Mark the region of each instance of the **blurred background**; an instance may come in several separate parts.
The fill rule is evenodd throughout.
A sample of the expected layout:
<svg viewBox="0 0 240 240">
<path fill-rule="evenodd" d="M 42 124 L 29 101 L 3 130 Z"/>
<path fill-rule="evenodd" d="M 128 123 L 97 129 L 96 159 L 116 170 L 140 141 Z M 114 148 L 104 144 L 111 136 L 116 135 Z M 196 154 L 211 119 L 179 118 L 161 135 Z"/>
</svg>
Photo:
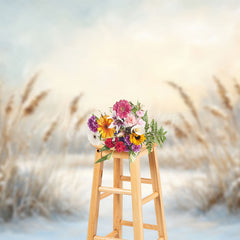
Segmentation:
<svg viewBox="0 0 240 240">
<path fill-rule="evenodd" d="M 154 118 L 168 131 L 166 144 L 158 150 L 168 235 L 170 239 L 178 239 L 182 236 L 186 239 L 197 240 L 201 238 L 215 240 L 227 236 L 234 240 L 240 237 L 239 211 L 240 205 L 240 122 L 240 81 L 239 77 L 240 59 L 239 45 L 240 33 L 240 2 L 235 0 L 202 1 L 178 0 L 149 0 L 95 1 L 69 0 L 53 1 L 0 0 L 0 205 L 0 239 L 86 239 L 94 155 L 94 148 L 88 143 L 86 121 L 91 113 L 108 112 L 109 108 L 118 100 L 125 99 L 135 102 L 140 101 Z M 112 231 L 112 200 L 110 196 L 101 205 L 99 228 L 99 235 L 105 235 Z M 144 222 L 155 223 L 154 206 L 148 203 L 144 210 Z M 112 160 L 105 163 L 104 179 L 105 185 L 112 185 Z M 126 217 L 131 219 L 131 199 L 125 198 L 124 202 Z M 142 175 L 149 176 L 148 164 L 145 158 L 142 162 Z M 125 239 L 133 239 L 132 228 L 125 227 L 124 232 Z M 145 239 L 157 239 L 157 234 L 146 230 Z M 143 194 L 151 193 L 151 189 L 144 185 Z M 126 175 L 128 171 L 128 163 L 126 159 L 125 166 Z"/>
</svg>

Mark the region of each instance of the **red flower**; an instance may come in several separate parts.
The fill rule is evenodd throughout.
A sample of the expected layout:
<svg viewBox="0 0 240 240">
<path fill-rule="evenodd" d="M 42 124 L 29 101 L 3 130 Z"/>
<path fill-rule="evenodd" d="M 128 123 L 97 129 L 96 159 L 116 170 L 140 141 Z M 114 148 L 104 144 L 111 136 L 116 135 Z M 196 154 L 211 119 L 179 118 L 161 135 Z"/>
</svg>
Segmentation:
<svg viewBox="0 0 240 240">
<path fill-rule="evenodd" d="M 116 141 L 115 148 L 118 153 L 119 152 L 123 152 L 125 150 L 125 146 L 123 142 L 121 141 L 117 142 Z"/>
<path fill-rule="evenodd" d="M 114 144 L 111 138 L 109 138 L 105 141 L 105 145 L 109 148 L 115 147 L 114 146 Z"/>
</svg>

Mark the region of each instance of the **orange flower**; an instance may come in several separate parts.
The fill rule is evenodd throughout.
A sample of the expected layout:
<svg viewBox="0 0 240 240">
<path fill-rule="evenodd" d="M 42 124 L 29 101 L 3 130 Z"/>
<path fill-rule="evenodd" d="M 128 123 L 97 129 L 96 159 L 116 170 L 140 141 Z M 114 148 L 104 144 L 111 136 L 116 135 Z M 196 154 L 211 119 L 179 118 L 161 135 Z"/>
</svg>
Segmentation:
<svg viewBox="0 0 240 240">
<path fill-rule="evenodd" d="M 107 117 L 109 116 L 106 115 L 101 117 L 97 120 L 98 126 L 99 124 L 98 130 L 101 135 L 101 136 L 103 139 L 108 138 L 112 138 L 114 134 L 115 130 L 115 128 L 109 128 L 109 127 L 113 121 L 113 119 Z"/>
</svg>

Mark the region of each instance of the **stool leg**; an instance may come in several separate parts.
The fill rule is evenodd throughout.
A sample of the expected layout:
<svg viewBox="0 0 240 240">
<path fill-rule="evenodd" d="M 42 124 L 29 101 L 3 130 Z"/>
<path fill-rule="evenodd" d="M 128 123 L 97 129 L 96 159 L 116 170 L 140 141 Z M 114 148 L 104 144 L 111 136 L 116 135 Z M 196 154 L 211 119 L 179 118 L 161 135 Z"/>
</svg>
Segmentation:
<svg viewBox="0 0 240 240">
<path fill-rule="evenodd" d="M 162 239 L 167 240 L 167 235 L 165 218 L 163 202 L 162 194 L 160 177 L 159 168 L 157 157 L 157 154 L 156 147 L 154 147 L 153 150 L 149 156 L 149 163 L 152 180 L 153 193 L 154 192 L 158 192 L 159 194 L 160 195 L 156 198 L 154 200 L 158 229 L 159 238 L 164 238 Z"/>
<path fill-rule="evenodd" d="M 123 199 L 123 195 L 121 194 L 113 194 L 113 230 L 117 232 L 116 238 L 122 238 L 122 227 L 121 223 L 122 217 Z M 120 178 L 120 177 L 123 173 L 123 159 L 118 158 L 114 158 L 114 168 L 113 175 L 114 173 L 113 180 L 113 186 L 116 188 L 122 188 L 122 182 Z"/>
<path fill-rule="evenodd" d="M 133 220 L 134 235 L 134 239 L 137 240 L 142 240 L 144 239 L 143 228 L 143 224 L 142 205 L 141 186 L 140 167 L 140 159 L 136 158 L 134 162 L 130 164 L 131 185 L 132 199 Z"/>
<path fill-rule="evenodd" d="M 94 164 L 93 180 L 92 185 L 92 191 L 90 207 L 89 218 L 88 227 L 88 231 L 87 240 L 93 240 L 95 235 L 96 235 L 97 231 L 98 218 L 99 210 L 100 197 L 100 193 L 98 189 L 101 186 L 102 182 L 103 166 L 103 162 L 99 162 L 101 163 Z M 101 158 L 101 152 L 97 152 L 97 150 L 95 156 L 95 161 L 96 161 Z"/>
</svg>

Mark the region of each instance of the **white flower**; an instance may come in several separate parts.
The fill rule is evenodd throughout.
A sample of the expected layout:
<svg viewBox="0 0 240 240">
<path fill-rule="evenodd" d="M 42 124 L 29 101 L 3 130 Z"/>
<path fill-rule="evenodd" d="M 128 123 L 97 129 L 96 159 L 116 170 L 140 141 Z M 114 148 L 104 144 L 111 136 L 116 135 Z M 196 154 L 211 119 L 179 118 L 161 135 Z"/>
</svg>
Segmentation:
<svg viewBox="0 0 240 240">
<path fill-rule="evenodd" d="M 100 139 L 100 134 L 97 132 L 95 133 L 91 131 L 88 131 L 88 138 L 89 142 L 93 145 L 101 145 L 102 143 L 102 141 Z"/>
<path fill-rule="evenodd" d="M 116 117 L 116 111 L 114 109 L 112 112 L 112 116 L 113 118 Z"/>
<path fill-rule="evenodd" d="M 139 135 L 143 135 L 145 132 L 145 128 L 143 126 L 139 125 L 134 125 L 136 126 L 132 127 L 131 132 L 134 132 Z"/>
<path fill-rule="evenodd" d="M 125 132 L 121 131 L 117 134 L 117 137 L 123 137 L 125 134 Z"/>
<path fill-rule="evenodd" d="M 109 126 L 108 128 L 114 128 L 115 126 L 113 121 Z"/>
<path fill-rule="evenodd" d="M 112 117 L 110 117 L 114 120 L 113 121 L 109 126 L 109 128 L 114 128 L 114 126 L 117 132 L 121 129 L 120 128 L 122 127 L 120 126 L 124 124 L 123 120 L 118 116 L 116 115 L 116 111 L 113 111 L 112 113 Z"/>
</svg>

